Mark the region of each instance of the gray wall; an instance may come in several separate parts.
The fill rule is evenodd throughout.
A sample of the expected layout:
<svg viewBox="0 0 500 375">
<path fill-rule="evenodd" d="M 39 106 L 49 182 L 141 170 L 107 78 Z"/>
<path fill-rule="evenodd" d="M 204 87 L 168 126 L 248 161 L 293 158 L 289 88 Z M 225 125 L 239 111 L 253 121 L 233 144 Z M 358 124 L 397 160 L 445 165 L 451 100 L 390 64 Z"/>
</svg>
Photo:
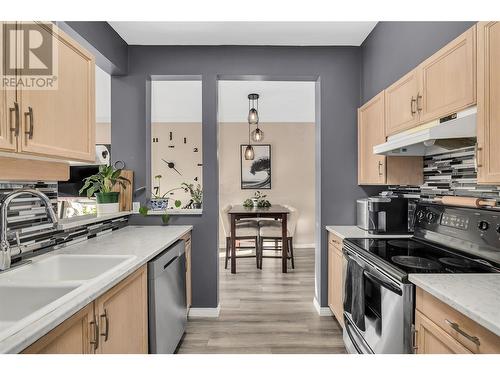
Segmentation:
<svg viewBox="0 0 500 375">
<path fill-rule="evenodd" d="M 459 35 L 475 24 L 475 22 L 379 22 L 361 46 L 362 52 L 362 103 L 367 101 L 394 82 L 399 78 L 414 68 L 421 62 Z"/>
<path fill-rule="evenodd" d="M 361 188 L 357 186 L 357 151 L 356 108 L 389 85 L 420 62 L 472 25 L 473 22 L 380 22 L 361 47 L 199 47 L 124 46 L 116 33 L 105 25 L 88 22 L 68 23 L 96 47 L 95 51 L 107 59 L 96 59 L 101 68 L 114 74 L 123 74 L 128 71 L 127 76 L 112 76 L 112 130 L 113 160 L 125 160 L 127 167 L 135 170 L 135 187 L 149 186 L 150 116 L 149 78 L 154 75 L 201 75 L 203 80 L 203 175 L 205 198 L 203 215 L 197 217 L 185 216 L 172 218 L 172 224 L 193 224 L 193 307 L 216 307 L 218 302 L 218 267 L 217 240 L 218 212 L 217 109 L 217 80 L 245 75 L 258 76 L 263 79 L 317 79 L 317 104 L 318 118 L 316 154 L 317 176 L 317 196 L 318 212 L 317 233 L 322 246 L 316 250 L 316 278 L 318 298 L 322 306 L 327 306 L 327 253 L 325 224 L 353 224 L 355 220 L 355 198 L 378 192 L 378 188 Z M 159 219 L 134 217 L 132 223 L 157 224 Z M 145 200 L 146 195 L 143 191 L 136 199 Z"/>
<path fill-rule="evenodd" d="M 112 158 L 124 160 L 128 168 L 135 169 L 135 186 L 148 185 L 149 131 L 149 120 L 150 104 L 147 95 L 147 80 L 154 75 L 202 75 L 203 125 L 203 153 L 204 211 L 201 217 L 173 217 L 172 224 L 194 224 L 193 243 L 193 307 L 215 307 L 218 302 L 218 252 L 217 248 L 218 204 L 217 119 L 217 78 L 233 78 L 248 75 L 269 79 L 319 79 L 319 106 L 321 110 L 318 129 L 318 165 L 322 168 L 317 180 L 320 190 L 318 231 L 322 246 L 317 249 L 317 280 L 319 299 L 322 306 L 327 306 L 327 257 L 326 234 L 322 228 L 328 224 L 353 224 L 355 220 L 355 199 L 367 194 L 357 186 L 357 159 L 356 110 L 360 97 L 359 87 L 360 49 L 353 47 L 324 48 L 320 47 L 211 47 L 195 46 L 185 47 L 129 46 L 129 71 L 127 76 L 112 77 Z M 136 222 L 145 223 L 159 222 L 157 218 L 136 218 Z M 145 199 L 145 193 L 138 198 Z"/>
<path fill-rule="evenodd" d="M 84 21 L 80 22 L 74 21 L 68 21 L 64 22 L 56 22 L 56 24 L 73 37 L 86 48 L 95 56 L 97 65 L 108 73 L 115 75 L 122 75 L 127 73 L 128 61 L 128 45 L 108 23 L 103 21 Z"/>
</svg>

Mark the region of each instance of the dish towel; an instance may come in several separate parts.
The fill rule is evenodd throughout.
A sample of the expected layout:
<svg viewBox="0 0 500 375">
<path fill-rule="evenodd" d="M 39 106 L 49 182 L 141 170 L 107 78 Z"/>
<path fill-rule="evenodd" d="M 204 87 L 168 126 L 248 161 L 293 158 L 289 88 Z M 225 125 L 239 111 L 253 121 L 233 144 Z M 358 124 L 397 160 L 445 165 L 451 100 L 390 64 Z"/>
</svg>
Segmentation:
<svg viewBox="0 0 500 375">
<path fill-rule="evenodd" d="M 364 288 L 364 281 L 363 268 L 353 259 L 349 258 L 347 266 L 345 282 L 344 305 L 344 311 L 350 313 L 354 323 L 360 330 L 365 331 L 365 311 Z"/>
</svg>

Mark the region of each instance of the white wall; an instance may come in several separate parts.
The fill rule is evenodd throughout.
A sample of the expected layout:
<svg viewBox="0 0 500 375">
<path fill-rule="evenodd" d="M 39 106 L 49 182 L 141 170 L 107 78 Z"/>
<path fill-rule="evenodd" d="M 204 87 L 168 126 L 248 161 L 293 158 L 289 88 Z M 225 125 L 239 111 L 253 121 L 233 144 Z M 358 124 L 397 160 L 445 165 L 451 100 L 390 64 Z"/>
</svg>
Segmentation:
<svg viewBox="0 0 500 375">
<path fill-rule="evenodd" d="M 202 96 L 201 81 L 152 81 L 152 116 L 151 121 L 154 123 L 166 123 L 170 122 L 177 123 L 185 122 L 192 123 L 201 122 L 202 118 Z"/>
<path fill-rule="evenodd" d="M 259 120 L 262 122 L 294 122 L 298 123 L 315 121 L 315 82 L 255 81 L 219 81 L 219 122 L 246 122 L 248 111 L 248 94 L 252 93 L 256 93 L 260 95 L 259 102 Z"/>
<path fill-rule="evenodd" d="M 96 109 L 96 121 L 99 123 L 111 123 L 111 76 L 96 65 L 95 70 Z"/>
<path fill-rule="evenodd" d="M 268 190 L 260 190 L 272 204 L 286 204 L 297 208 L 299 212 L 299 218 L 294 239 L 295 245 L 310 245 L 314 243 L 315 223 L 315 123 L 261 123 L 261 127 L 266 135 L 262 144 L 271 144 L 271 168 L 272 188 Z M 240 145 L 248 143 L 247 134 L 248 124 L 242 123 L 220 123 L 219 128 L 219 204 L 220 208 L 230 204 L 242 204 L 245 199 L 253 196 L 255 190 L 242 190 L 240 182 Z M 225 238 L 221 222 L 219 228 L 219 238 L 221 247 L 225 246 Z"/>
</svg>

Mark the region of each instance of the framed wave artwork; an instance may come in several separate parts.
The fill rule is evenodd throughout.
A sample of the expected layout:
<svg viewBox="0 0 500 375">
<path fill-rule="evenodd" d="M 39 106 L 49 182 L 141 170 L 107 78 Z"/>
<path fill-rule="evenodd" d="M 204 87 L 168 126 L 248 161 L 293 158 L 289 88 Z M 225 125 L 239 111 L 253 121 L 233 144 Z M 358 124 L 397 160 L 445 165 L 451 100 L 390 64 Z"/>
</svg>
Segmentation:
<svg viewBox="0 0 500 375">
<path fill-rule="evenodd" d="M 241 189 L 271 189 L 271 145 L 267 144 L 261 145 L 252 145 L 255 155 L 253 160 L 246 160 L 244 156 L 246 145 L 241 145 L 240 148 L 241 172 Z"/>
</svg>

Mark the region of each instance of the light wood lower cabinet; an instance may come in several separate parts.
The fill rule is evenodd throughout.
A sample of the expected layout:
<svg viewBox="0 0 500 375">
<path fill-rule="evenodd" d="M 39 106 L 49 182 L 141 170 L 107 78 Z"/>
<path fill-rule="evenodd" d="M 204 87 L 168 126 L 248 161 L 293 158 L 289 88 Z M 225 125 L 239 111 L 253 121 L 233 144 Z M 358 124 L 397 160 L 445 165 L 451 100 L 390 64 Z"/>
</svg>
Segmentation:
<svg viewBox="0 0 500 375">
<path fill-rule="evenodd" d="M 94 352 L 94 347 L 90 342 L 96 338 L 94 311 L 94 302 L 90 304 L 66 320 L 47 334 L 23 351 L 24 354 L 89 354 Z"/>
<path fill-rule="evenodd" d="M 328 246 L 328 304 L 335 317 L 342 327 L 344 326 L 343 313 L 343 264 L 342 241 L 339 237 L 329 233 Z"/>
<path fill-rule="evenodd" d="M 147 264 L 114 287 L 24 350 L 23 353 L 30 354 L 91 354 L 95 353 L 106 354 L 118 353 L 123 354 L 148 354 L 148 324 L 147 301 Z"/>
<path fill-rule="evenodd" d="M 478 68 L 477 102 L 478 106 L 477 137 L 477 157 L 478 183 L 489 184 L 500 184 L 500 153 L 498 149 L 500 137 L 500 28 L 500 22 L 479 22 L 477 26 L 477 36 L 478 50 L 477 54 Z"/>
<path fill-rule="evenodd" d="M 485 328 L 438 299 L 419 288 L 416 289 L 416 310 L 415 317 L 416 353 L 421 354 L 442 354 L 463 353 L 485 354 L 500 353 L 500 337 Z"/>
<path fill-rule="evenodd" d="M 415 328 L 417 333 L 416 346 L 416 354 L 470 354 L 472 353 L 450 336 L 424 315 L 417 310 L 415 317 Z"/>
<path fill-rule="evenodd" d="M 143 266 L 142 268 L 100 297 L 95 302 L 96 318 L 98 319 L 99 335 L 99 344 L 96 352 L 100 354 L 119 354 L 123 353 L 148 354 L 148 311 L 147 307 L 148 303 L 147 286 L 147 267 Z"/>
<path fill-rule="evenodd" d="M 358 185 L 419 185 L 423 183 L 423 161 L 421 157 L 386 157 L 382 155 L 377 155 L 373 153 L 373 147 L 386 141 L 384 124 L 386 123 L 386 111 L 384 103 L 386 99 L 383 91 L 371 100 L 358 109 Z"/>
</svg>

